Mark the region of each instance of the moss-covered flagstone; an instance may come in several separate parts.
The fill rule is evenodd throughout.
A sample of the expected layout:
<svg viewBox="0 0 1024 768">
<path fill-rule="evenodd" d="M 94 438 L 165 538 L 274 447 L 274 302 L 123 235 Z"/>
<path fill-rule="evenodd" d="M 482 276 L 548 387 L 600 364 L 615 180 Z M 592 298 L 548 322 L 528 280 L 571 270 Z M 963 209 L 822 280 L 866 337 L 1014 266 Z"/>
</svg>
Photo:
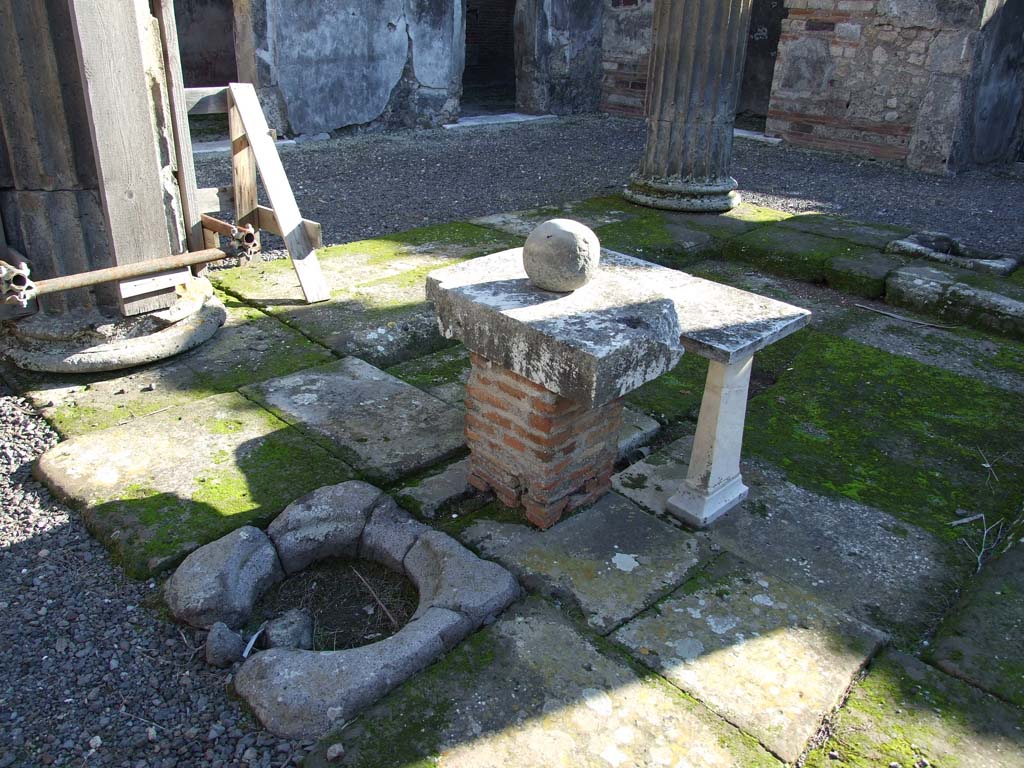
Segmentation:
<svg viewBox="0 0 1024 768">
<path fill-rule="evenodd" d="M 213 272 L 211 279 L 222 289 L 277 316 L 302 333 L 341 354 L 352 354 L 379 365 L 388 365 L 446 347 L 449 343 L 440 337 L 430 304 L 425 299 L 425 278 L 430 271 L 470 258 L 520 245 L 522 240 L 490 228 L 463 222 L 428 227 L 394 235 L 321 249 L 318 253 L 322 269 L 331 291 L 331 299 L 310 306 L 304 303 L 289 260 L 262 261 L 250 266 Z"/>
<path fill-rule="evenodd" d="M 529 588 L 563 601 L 581 614 L 591 627 L 603 634 L 640 612 L 677 586 L 710 555 L 696 537 L 648 514 L 626 498 L 611 492 L 589 508 L 565 519 L 546 531 L 538 531 L 524 522 L 506 522 L 487 520 L 481 516 L 458 534 L 460 540 L 511 571 Z"/>
<path fill-rule="evenodd" d="M 835 239 L 845 240 L 858 245 L 868 246 L 881 252 L 889 242 L 906 236 L 912 233 L 910 229 L 877 223 L 861 222 L 843 217 L 819 213 L 804 213 L 784 219 L 779 226 L 783 228 L 816 234 Z"/>
<path fill-rule="evenodd" d="M 759 568 L 813 594 L 861 620 L 893 635 L 903 647 L 912 647 L 938 623 L 949 596 L 955 591 L 957 579 L 948 566 L 949 545 L 931 534 L 880 510 L 839 497 L 815 493 L 786 481 L 781 471 L 764 461 L 747 459 L 742 462 L 743 479 L 750 489 L 749 499 L 711 526 L 705 534 L 715 547 L 734 553 Z M 686 476 L 693 438 L 684 437 L 622 470 L 611 478 L 615 490 L 647 509 L 663 513 L 668 498 L 678 491 Z"/>
<path fill-rule="evenodd" d="M 464 399 L 465 385 L 471 366 L 468 350 L 461 343 L 432 354 L 420 356 L 387 369 L 388 373 L 431 394 L 452 405 L 461 405 Z"/>
<path fill-rule="evenodd" d="M 757 739 L 785 762 L 794 763 L 817 732 L 822 721 L 841 700 L 856 675 L 885 639 L 884 635 L 832 607 L 727 553 L 715 561 L 698 577 L 616 631 L 611 638 L 629 649 L 636 658 Z"/>
<path fill-rule="evenodd" d="M 342 731 L 326 737 L 304 764 L 308 768 L 328 768 L 326 753 L 330 745 L 341 742 L 345 748 L 345 764 L 354 768 L 510 768 L 641 766 L 701 766 L 705 768 L 764 768 L 781 765 L 753 740 L 659 678 L 639 673 L 619 654 L 577 631 L 559 611 L 535 597 L 506 612 L 496 623 L 467 640 L 435 665 L 414 677 Z"/>
<path fill-rule="evenodd" d="M 888 303 L 937 316 L 947 322 L 963 323 L 988 330 L 993 330 L 1011 337 L 1024 340 L 1024 287 L 1012 276 L 1008 278 L 974 272 L 922 259 L 892 272 L 886 281 L 886 297 Z M 1019 268 L 1013 275 L 1021 273 Z"/>
<path fill-rule="evenodd" d="M 345 460 L 365 477 L 377 482 L 390 483 L 423 470 L 464 450 L 463 416 L 460 410 L 355 357 L 348 358 L 243 388 L 243 393 Z"/>
<path fill-rule="evenodd" d="M 1024 492 L 1024 457 L 1018 449 L 1024 442 L 1024 394 L 1006 391 L 846 339 L 810 329 L 770 348 L 761 357 L 778 381 L 749 402 L 744 451 L 781 467 L 789 480 L 811 490 L 838 494 L 883 510 L 933 533 L 947 542 L 953 553 L 967 552 L 957 541 L 963 532 L 949 526 L 959 508 L 987 514 L 992 521 L 1001 516 L 1014 516 Z M 1000 458 L 997 483 L 991 478 L 982 455 Z M 788 360 L 778 352 L 793 352 Z"/>
<path fill-rule="evenodd" d="M 770 272 L 811 282 L 835 284 L 837 288 L 871 297 L 881 295 L 878 276 L 868 269 L 859 281 L 851 268 L 852 263 L 868 261 L 875 266 L 880 258 L 877 249 L 806 232 L 775 226 L 766 226 L 728 241 L 723 249 L 726 256 L 753 264 Z"/>
<path fill-rule="evenodd" d="M 472 223 L 490 227 L 525 238 L 529 235 L 536 226 L 552 218 L 572 218 L 595 230 L 603 226 L 628 220 L 636 216 L 648 214 L 649 210 L 631 203 L 618 195 L 592 197 L 587 200 L 571 202 L 556 206 L 547 206 L 520 211 L 492 215 L 472 220 Z"/>
<path fill-rule="evenodd" d="M 35 472 L 60 499 L 81 510 L 88 529 L 109 548 L 130 575 L 141 578 L 171 567 L 195 548 L 245 524 L 265 525 L 293 500 L 318 487 L 353 478 L 352 469 L 294 429 L 236 393 L 215 396 L 135 419 L 127 424 L 74 437 L 51 448 L 39 459 Z"/>
<path fill-rule="evenodd" d="M 834 768 L 841 766 L 864 768 L 899 765 L 903 768 L 934 766 L 938 768 L 1021 768 L 1024 764 L 1024 712 L 994 698 L 907 655 L 896 652 L 885 652 L 874 661 L 865 679 L 854 687 L 848 699 L 834 719 L 825 742 L 810 753 L 804 765 L 808 768 Z"/>
<path fill-rule="evenodd" d="M 334 359 L 332 353 L 262 311 L 222 294 L 228 320 L 209 341 L 186 353 L 163 361 L 125 371 L 89 374 L 52 374 L 24 371 L 8 364 L 3 371 L 5 379 L 35 405 L 62 436 L 67 437 L 120 424 L 134 418 L 215 394 L 226 393 L 246 384 L 281 375 Z"/>
<path fill-rule="evenodd" d="M 930 658 L 942 669 L 1024 709 L 1024 545 L 1018 544 L 986 567 L 980 575 L 967 587 L 957 607 L 941 625 Z M 1008 539 L 1013 542 L 1024 534 L 1024 517 L 1009 534 Z"/>
</svg>

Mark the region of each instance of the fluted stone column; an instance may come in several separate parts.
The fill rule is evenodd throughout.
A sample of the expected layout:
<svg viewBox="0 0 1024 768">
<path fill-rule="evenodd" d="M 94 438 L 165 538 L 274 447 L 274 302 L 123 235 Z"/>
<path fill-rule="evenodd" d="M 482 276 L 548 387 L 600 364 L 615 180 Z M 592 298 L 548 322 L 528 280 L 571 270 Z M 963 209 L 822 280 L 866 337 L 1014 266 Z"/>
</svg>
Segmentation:
<svg viewBox="0 0 1024 768">
<path fill-rule="evenodd" d="M 698 211 L 726 211 L 740 202 L 736 181 L 729 174 L 736 102 L 742 75 L 752 0 L 656 0 L 647 95 L 647 139 L 643 158 L 625 193 L 627 198 L 642 205 L 673 210 Z"/>
</svg>

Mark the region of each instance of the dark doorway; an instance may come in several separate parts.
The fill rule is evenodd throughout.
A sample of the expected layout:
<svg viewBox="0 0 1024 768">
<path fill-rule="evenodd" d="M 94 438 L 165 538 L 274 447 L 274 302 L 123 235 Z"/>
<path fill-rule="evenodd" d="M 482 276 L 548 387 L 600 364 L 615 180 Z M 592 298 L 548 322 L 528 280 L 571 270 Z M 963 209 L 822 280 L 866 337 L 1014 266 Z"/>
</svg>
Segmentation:
<svg viewBox="0 0 1024 768">
<path fill-rule="evenodd" d="M 775 64 L 781 34 L 782 20 L 787 16 L 783 0 L 753 0 L 744 69 L 737 105 L 736 127 L 763 132 L 769 104 Z"/>
<path fill-rule="evenodd" d="M 513 21 L 516 0 L 466 0 L 466 41 L 461 114 L 466 116 L 515 112 L 516 82 Z"/>
</svg>

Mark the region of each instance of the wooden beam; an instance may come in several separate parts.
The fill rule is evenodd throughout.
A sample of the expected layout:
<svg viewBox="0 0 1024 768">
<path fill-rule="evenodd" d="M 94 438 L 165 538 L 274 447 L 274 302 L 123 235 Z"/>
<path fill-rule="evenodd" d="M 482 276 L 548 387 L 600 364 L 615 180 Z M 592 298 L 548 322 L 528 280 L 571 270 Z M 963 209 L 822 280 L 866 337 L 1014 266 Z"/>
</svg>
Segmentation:
<svg viewBox="0 0 1024 768">
<path fill-rule="evenodd" d="M 222 187 L 213 187 L 201 188 L 197 190 L 198 209 L 201 214 L 206 213 L 212 213 L 226 210 L 233 207 L 233 202 L 234 198 L 232 186 L 224 186 Z"/>
<path fill-rule="evenodd" d="M 229 85 L 231 107 L 229 117 L 237 115 L 244 129 L 249 151 L 253 154 L 286 246 L 289 252 L 307 303 L 322 301 L 330 299 L 330 290 L 322 274 L 311 239 L 307 233 L 295 199 L 254 89 L 251 84 L 233 83 Z M 236 180 L 236 211 L 239 202 L 237 178 Z M 232 130 L 232 141 L 239 137 Z"/>
<path fill-rule="evenodd" d="M 185 88 L 184 93 L 186 109 L 189 115 L 225 114 L 228 112 L 227 87 L 205 87 L 203 88 Z"/>
<path fill-rule="evenodd" d="M 233 197 L 235 213 L 235 223 L 240 226 L 251 223 L 258 227 L 257 168 L 256 159 L 238 109 L 234 103 L 229 104 L 229 136 L 232 146 L 232 159 Z"/>
<path fill-rule="evenodd" d="M 252 9 L 252 0 L 233 0 L 233 30 L 237 75 L 239 81 L 258 85 L 257 78 L 255 28 Z"/>
<path fill-rule="evenodd" d="M 183 217 L 186 229 L 186 239 L 189 250 L 195 251 L 203 249 L 203 238 L 197 199 L 197 187 L 184 91 L 184 83 L 181 66 L 173 0 L 154 0 L 163 43 L 164 61 L 171 115 L 172 131 L 174 135 L 178 185 Z"/>
<path fill-rule="evenodd" d="M 149 21 L 148 3 L 142 0 L 67 0 L 79 59 L 82 83 L 99 183 L 99 192 L 115 265 L 138 263 L 169 252 L 170 244 L 156 137 L 154 133 L 143 48 L 144 23 Z M 136 299 L 121 299 L 121 311 L 127 315 L 165 308 L 174 301 L 174 289 Z"/>
<path fill-rule="evenodd" d="M 258 206 L 259 220 L 259 229 L 269 232 L 272 234 L 283 237 L 282 231 L 278 223 L 274 210 L 265 206 Z M 303 224 L 307 235 L 315 249 L 323 247 L 322 232 L 322 228 L 320 223 L 312 220 L 302 219 Z"/>
</svg>

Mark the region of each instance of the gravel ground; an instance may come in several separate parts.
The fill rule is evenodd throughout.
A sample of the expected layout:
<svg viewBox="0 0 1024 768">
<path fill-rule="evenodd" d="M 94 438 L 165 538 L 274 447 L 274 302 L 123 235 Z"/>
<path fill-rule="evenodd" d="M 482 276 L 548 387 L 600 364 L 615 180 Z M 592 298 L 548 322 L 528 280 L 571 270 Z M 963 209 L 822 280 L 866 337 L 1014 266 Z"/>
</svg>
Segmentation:
<svg viewBox="0 0 1024 768">
<path fill-rule="evenodd" d="M 325 242 L 344 242 L 421 226 L 579 199 L 620 189 L 637 163 L 644 143 L 643 122 L 598 116 L 583 116 L 544 122 L 468 129 L 372 134 L 301 145 L 281 152 L 303 215 L 323 223 Z M 747 201 L 785 210 L 817 210 L 839 213 L 854 218 L 950 232 L 974 247 L 1019 253 L 1024 234 L 1024 172 L 1020 163 L 1010 169 L 971 171 L 949 178 L 917 173 L 888 164 L 739 139 L 735 142 L 733 172 Z M 201 186 L 230 184 L 230 168 L 226 156 L 206 157 L 196 164 Z"/>
<path fill-rule="evenodd" d="M 229 674 L 207 667 L 202 659 L 201 636 L 159 619 L 154 610 L 159 604 L 155 582 L 131 582 L 86 531 L 77 516 L 59 503 L 29 474 L 32 460 L 57 441 L 57 436 L 23 399 L 0 383 L 0 614 L 5 618 L 0 624 L 0 766 L 85 765 L 149 768 L 179 766 L 280 766 L 298 763 L 310 745 L 283 741 L 255 728 L 225 690 Z"/>
<path fill-rule="evenodd" d="M 202 637 L 160 619 L 156 583 L 129 581 L 76 517 L 30 477 L 30 463 L 58 438 L 28 404 L 0 383 L 0 616 L 0 766 L 101 765 L 130 767 L 281 765 L 296 763 L 309 745 L 278 740 L 258 729 L 227 694 L 228 674 L 209 669 L 201 659 Z M 642 126 L 634 121 L 587 117 L 513 127 L 364 136 L 295 148 L 283 157 L 305 215 L 323 222 L 327 241 L 341 242 L 418 226 L 582 198 L 617 189 L 626 181 L 642 147 Z M 972 243 L 995 249 L 1016 250 L 1024 234 L 1024 178 L 977 171 L 952 179 L 920 175 L 886 165 L 740 141 L 736 146 L 734 171 L 750 201 L 791 210 L 825 209 L 856 217 L 933 228 L 947 228 L 955 211 L 955 234 Z M 225 158 L 199 162 L 201 184 L 228 183 Z"/>
</svg>

